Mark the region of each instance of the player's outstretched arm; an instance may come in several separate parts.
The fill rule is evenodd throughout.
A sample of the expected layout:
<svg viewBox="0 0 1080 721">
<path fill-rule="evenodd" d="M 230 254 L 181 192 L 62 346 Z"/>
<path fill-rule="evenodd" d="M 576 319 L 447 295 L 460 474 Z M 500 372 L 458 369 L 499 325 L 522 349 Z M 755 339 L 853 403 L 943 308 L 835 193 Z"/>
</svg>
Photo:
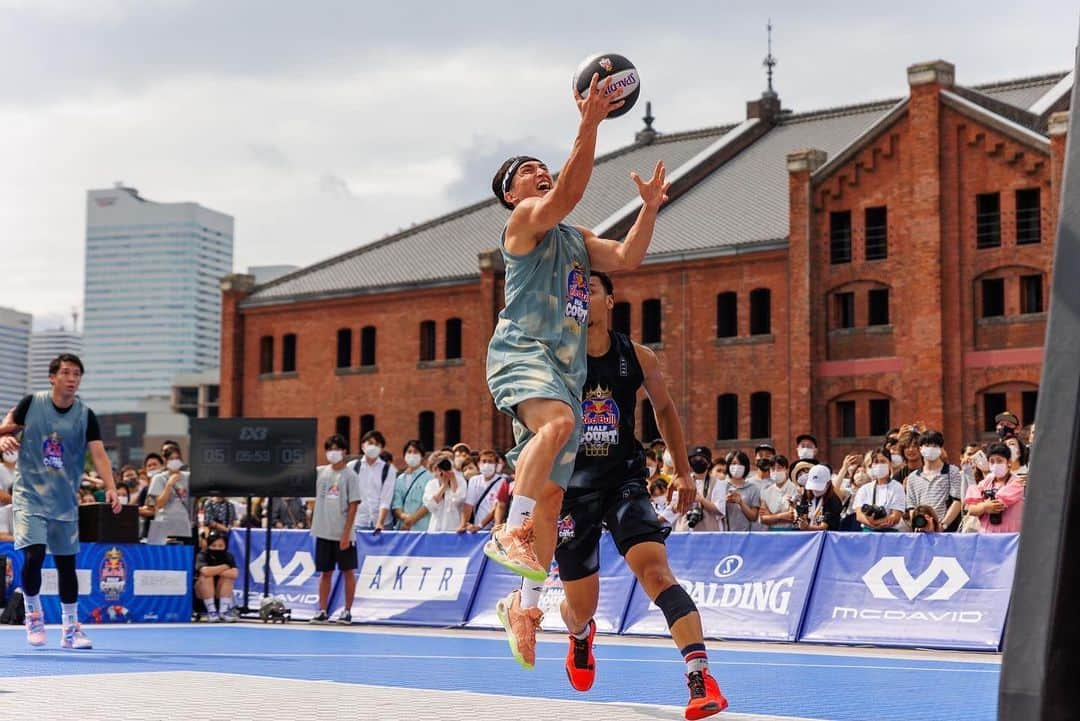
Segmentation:
<svg viewBox="0 0 1080 721">
<path fill-rule="evenodd" d="M 585 239 L 592 269 L 604 272 L 609 272 L 636 269 L 643 262 L 654 233 L 655 224 L 659 209 L 668 199 L 668 192 L 670 185 L 666 180 L 666 171 L 663 161 L 659 161 L 650 180 L 645 182 L 635 173 L 631 173 L 631 177 L 637 186 L 642 200 L 642 207 L 634 224 L 628 232 L 624 242 L 597 237 L 591 230 L 579 228 Z"/>
<path fill-rule="evenodd" d="M 531 240 L 533 246 L 543 234 L 567 217 L 582 199 L 593 169 L 598 125 L 609 113 L 623 105 L 624 101 L 612 101 L 607 98 L 607 89 L 612 77 L 600 81 L 598 74 L 593 74 L 588 95 L 584 98 L 574 89 L 575 101 L 581 114 L 578 132 L 569 155 L 550 191 L 542 197 L 528 197 L 517 204 L 508 222 L 507 233 L 508 250 L 519 254 L 521 250 L 510 245 L 512 240 L 518 238 Z"/>
<path fill-rule="evenodd" d="M 686 446 L 683 426 L 661 370 L 659 362 L 652 350 L 634 342 L 635 353 L 644 375 L 644 388 L 653 407 L 656 422 L 666 446 L 673 450 L 672 455 L 675 467 L 675 474 L 670 487 L 670 491 L 678 491 L 675 511 L 681 514 L 689 511 L 697 496 L 697 488 L 691 477 L 691 471 L 685 450 Z"/>
</svg>

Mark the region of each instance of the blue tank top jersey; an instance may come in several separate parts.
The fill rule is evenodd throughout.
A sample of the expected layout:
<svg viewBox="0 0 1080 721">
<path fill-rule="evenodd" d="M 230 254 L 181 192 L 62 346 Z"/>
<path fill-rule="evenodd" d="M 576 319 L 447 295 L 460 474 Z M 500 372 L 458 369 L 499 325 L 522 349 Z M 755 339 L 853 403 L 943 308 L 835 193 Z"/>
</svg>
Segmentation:
<svg viewBox="0 0 1080 721">
<path fill-rule="evenodd" d="M 547 232 L 535 248 L 525 256 L 508 253 L 502 241 L 500 247 L 506 266 L 505 279 L 505 306 L 501 312 L 488 350 L 487 373 L 489 384 L 501 374 L 528 371 L 539 374 L 545 368 L 558 377 L 571 392 L 572 397 L 579 399 L 586 374 L 585 346 L 589 303 L 589 259 L 583 236 L 577 228 L 561 223 Z M 548 379 L 536 378 L 539 384 Z"/>
<path fill-rule="evenodd" d="M 21 514 L 39 516 L 54 520 L 70 521 L 77 520 L 78 503 L 77 496 L 83 473 L 87 448 L 86 437 L 89 408 L 76 397 L 73 406 L 65 413 L 58 412 L 54 406 L 49 391 L 35 393 L 24 422 L 13 489 L 13 508 Z"/>
</svg>

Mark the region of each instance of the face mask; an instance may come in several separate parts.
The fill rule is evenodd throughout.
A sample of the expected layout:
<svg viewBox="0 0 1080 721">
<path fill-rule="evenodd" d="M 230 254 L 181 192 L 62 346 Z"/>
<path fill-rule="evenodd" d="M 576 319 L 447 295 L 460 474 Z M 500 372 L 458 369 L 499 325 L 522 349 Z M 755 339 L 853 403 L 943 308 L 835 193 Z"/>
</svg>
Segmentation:
<svg viewBox="0 0 1080 721">
<path fill-rule="evenodd" d="M 665 451 L 662 457 L 663 463 L 665 467 L 673 467 L 674 463 L 673 464 L 673 459 L 669 452 Z"/>
<path fill-rule="evenodd" d="M 453 461 L 453 465 L 455 469 L 459 470 L 462 468 L 465 459 L 461 457 L 456 457 Z"/>
<path fill-rule="evenodd" d="M 894 465 L 899 465 L 904 462 L 904 458 L 899 454 L 893 453 L 890 457 L 891 463 Z"/>
<path fill-rule="evenodd" d="M 772 481 L 778 484 L 783 484 L 786 480 L 787 476 L 785 472 L 781 471 L 772 471 L 770 475 Z"/>
<path fill-rule="evenodd" d="M 1009 466 L 1005 463 L 995 463 L 990 466 L 991 473 L 997 478 L 1003 478 L 1009 473 Z"/>
<path fill-rule="evenodd" d="M 821 498 L 825 493 L 825 491 L 819 491 L 815 490 L 811 492 L 815 498 Z"/>
<path fill-rule="evenodd" d="M 151 478 L 162 471 L 162 467 L 158 466 L 153 467 L 147 467 L 146 470 L 147 475 Z"/>
<path fill-rule="evenodd" d="M 801 487 L 805 487 L 807 477 L 808 473 L 802 473 L 798 475 L 796 480 L 798 485 Z"/>
<path fill-rule="evenodd" d="M 705 473 L 709 467 L 709 463 L 703 458 L 699 458 L 692 459 L 691 463 L 691 467 L 694 472 L 700 474 Z"/>
<path fill-rule="evenodd" d="M 420 465 L 421 461 L 421 455 L 417 453 L 406 453 L 404 457 L 405 462 L 409 468 L 414 468 Z"/>
<path fill-rule="evenodd" d="M 326 450 L 326 458 L 330 464 L 336 464 L 342 461 L 344 455 L 343 451 L 339 450 Z"/>
<path fill-rule="evenodd" d="M 479 470 L 481 474 L 485 477 L 491 477 L 495 472 L 495 463 L 480 463 L 479 466 Z"/>
<path fill-rule="evenodd" d="M 810 447 L 799 447 L 797 451 L 798 458 L 801 460 L 809 460 L 813 458 L 815 454 L 815 450 Z"/>
<path fill-rule="evenodd" d="M 764 471 L 769 471 L 772 466 L 772 462 L 768 459 L 763 458 L 756 461 L 756 466 L 759 470 Z"/>
<path fill-rule="evenodd" d="M 854 474 L 854 481 L 856 485 L 862 485 L 866 483 L 870 480 L 867 473 L 863 471 L 860 471 Z"/>
<path fill-rule="evenodd" d="M 363 452 L 366 458 L 373 460 L 379 457 L 381 450 L 379 446 L 375 444 L 365 444 L 363 447 Z"/>
<path fill-rule="evenodd" d="M 179 471 L 184 465 L 182 460 L 178 459 L 172 459 L 167 462 L 166 466 L 168 470 L 173 471 Z"/>
<path fill-rule="evenodd" d="M 888 476 L 890 468 L 889 464 L 881 463 L 875 463 L 871 465 L 870 474 L 874 479 L 882 479 Z"/>
<path fill-rule="evenodd" d="M 741 479 L 744 475 L 746 470 L 744 466 L 738 464 L 734 464 L 729 466 L 729 474 L 732 478 L 737 479 Z"/>
<path fill-rule="evenodd" d="M 16 463 L 18 456 L 18 454 L 13 452 L 4 452 L 3 455 L 3 461 L 6 463 Z"/>
<path fill-rule="evenodd" d="M 921 446 L 920 451 L 923 458 L 930 461 L 935 461 L 940 458 L 942 451 L 941 447 L 931 446 Z"/>
<path fill-rule="evenodd" d="M 1010 446 L 1010 455 L 1012 460 L 1020 460 L 1020 449 L 1015 446 Z"/>
</svg>

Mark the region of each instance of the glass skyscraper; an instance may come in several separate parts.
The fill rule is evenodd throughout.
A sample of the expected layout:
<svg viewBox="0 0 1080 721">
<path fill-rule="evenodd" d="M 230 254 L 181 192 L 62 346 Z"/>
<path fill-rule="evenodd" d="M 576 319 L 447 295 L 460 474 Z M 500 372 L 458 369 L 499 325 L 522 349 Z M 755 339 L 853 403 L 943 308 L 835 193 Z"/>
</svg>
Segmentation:
<svg viewBox="0 0 1080 721">
<path fill-rule="evenodd" d="M 197 372 L 219 367 L 220 337 L 220 279 L 233 271 L 233 217 L 192 203 L 157 203 L 141 197 L 135 189 L 118 185 L 112 189 L 88 191 L 83 335 L 86 372 L 79 395 L 98 413 L 133 411 L 137 399 L 153 396 L 170 398 L 172 380 L 177 374 Z"/>
<path fill-rule="evenodd" d="M 7 308 L 0 307 L 0 422 L 10 409 L 16 405 L 27 392 L 27 372 L 32 315 Z"/>
<path fill-rule="evenodd" d="M 82 335 L 77 332 L 59 329 L 33 332 L 30 339 L 28 378 L 28 386 L 31 393 L 50 389 L 48 367 L 52 360 L 61 354 L 66 353 L 74 354 L 82 358 L 83 352 Z"/>
</svg>

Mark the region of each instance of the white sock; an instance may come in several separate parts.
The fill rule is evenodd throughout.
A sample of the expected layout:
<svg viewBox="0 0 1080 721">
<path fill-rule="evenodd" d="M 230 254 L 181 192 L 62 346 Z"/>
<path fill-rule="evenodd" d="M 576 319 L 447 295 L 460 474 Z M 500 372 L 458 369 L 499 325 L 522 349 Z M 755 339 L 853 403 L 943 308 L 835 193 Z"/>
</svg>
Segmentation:
<svg viewBox="0 0 1080 721">
<path fill-rule="evenodd" d="M 591 618 L 590 621 L 586 623 L 581 632 L 570 634 L 575 638 L 579 640 L 585 640 L 589 636 L 590 630 L 592 623 Z"/>
<path fill-rule="evenodd" d="M 62 622 L 65 627 L 77 625 L 78 621 L 78 603 L 62 603 Z"/>
<path fill-rule="evenodd" d="M 26 614 L 35 613 L 41 611 L 40 595 L 36 595 L 32 596 L 28 595 L 24 595 L 24 610 Z"/>
<path fill-rule="evenodd" d="M 523 579 L 521 587 L 521 604 L 522 608 L 533 608 L 538 606 L 539 601 L 543 588 L 543 583 L 538 584 L 528 579 Z"/>
<path fill-rule="evenodd" d="M 225 613 L 231 608 L 232 604 L 232 599 L 228 597 L 220 597 L 218 600 L 218 604 L 220 613 Z"/>
<path fill-rule="evenodd" d="M 535 500 L 519 494 L 515 494 L 511 503 L 506 524 L 507 529 L 517 528 L 521 526 L 526 518 L 530 517 L 536 504 Z"/>
</svg>

